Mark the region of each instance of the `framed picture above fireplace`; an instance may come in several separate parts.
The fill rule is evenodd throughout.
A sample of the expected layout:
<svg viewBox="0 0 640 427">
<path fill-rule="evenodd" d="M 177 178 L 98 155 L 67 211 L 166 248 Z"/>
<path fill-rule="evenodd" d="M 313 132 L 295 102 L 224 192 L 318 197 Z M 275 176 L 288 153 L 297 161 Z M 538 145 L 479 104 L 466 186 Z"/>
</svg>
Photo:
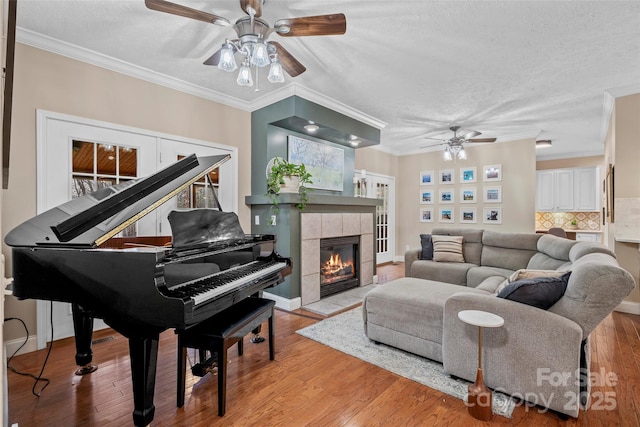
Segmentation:
<svg viewBox="0 0 640 427">
<path fill-rule="evenodd" d="M 337 191 L 343 191 L 344 171 L 344 149 L 327 144 L 320 143 L 289 135 L 288 138 L 288 162 L 298 164 L 304 164 L 307 170 L 312 176 L 312 183 L 306 186 L 310 188 Z"/>
</svg>

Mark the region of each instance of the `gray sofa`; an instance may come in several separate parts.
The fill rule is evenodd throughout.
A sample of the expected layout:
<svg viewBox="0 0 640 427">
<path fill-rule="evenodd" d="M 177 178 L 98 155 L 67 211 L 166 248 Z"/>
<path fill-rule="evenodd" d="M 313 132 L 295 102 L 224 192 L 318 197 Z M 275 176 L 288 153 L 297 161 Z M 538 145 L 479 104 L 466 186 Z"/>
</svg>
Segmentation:
<svg viewBox="0 0 640 427">
<path fill-rule="evenodd" d="M 591 242 L 578 242 L 553 236 L 530 233 L 504 233 L 474 229 L 433 229 L 432 235 L 463 236 L 464 262 L 440 262 L 420 259 L 420 249 L 410 250 L 405 253 L 406 277 L 378 286 L 366 295 L 363 306 L 365 332 L 369 338 L 443 363 L 445 372 L 474 382 L 477 368 L 478 328 L 461 322 L 456 314 L 463 310 L 484 310 L 499 315 L 505 320 L 504 327 L 484 330 L 483 339 L 484 380 L 489 387 L 570 416 L 577 417 L 580 406 L 585 406 L 589 395 L 589 382 L 582 376 L 589 367 L 589 334 L 636 287 L 632 276 L 618 265 L 614 253 L 602 245 Z M 570 272 L 564 295 L 547 310 L 498 297 L 499 287 L 507 285 L 514 272 L 525 269 Z"/>
</svg>

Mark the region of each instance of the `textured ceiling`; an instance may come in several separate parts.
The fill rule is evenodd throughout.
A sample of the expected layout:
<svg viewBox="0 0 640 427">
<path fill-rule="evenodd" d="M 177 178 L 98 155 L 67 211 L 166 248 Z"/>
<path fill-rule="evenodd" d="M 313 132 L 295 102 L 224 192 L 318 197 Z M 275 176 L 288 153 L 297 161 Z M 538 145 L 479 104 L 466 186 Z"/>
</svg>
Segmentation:
<svg viewBox="0 0 640 427">
<path fill-rule="evenodd" d="M 353 1 L 309 0 L 265 2 L 262 18 L 272 25 L 276 19 L 343 12 L 347 18 L 347 34 L 340 36 L 284 38 L 274 34 L 269 39 L 278 41 L 308 69 L 295 79 L 287 77 L 285 86 L 268 83 L 265 68 L 260 76 L 259 91 L 235 85 L 236 73 L 227 73 L 202 63 L 218 49 L 225 38 L 236 38 L 232 27 L 223 27 L 147 9 L 143 0 L 27 0 L 18 2 L 18 28 L 24 33 L 42 35 L 168 76 L 245 104 L 248 110 L 259 108 L 269 99 L 303 89 L 387 124 L 382 131 L 382 146 L 395 154 L 415 153 L 434 142 L 423 137 L 448 137 L 451 124 L 482 132 L 482 137 L 498 137 L 498 143 L 525 137 L 553 140 L 553 148 L 538 151 L 539 159 L 602 154 L 605 93 L 627 94 L 640 92 L 640 1 Z M 180 4 L 228 18 L 232 22 L 244 15 L 237 0 L 200 1 L 174 0 Z"/>
</svg>

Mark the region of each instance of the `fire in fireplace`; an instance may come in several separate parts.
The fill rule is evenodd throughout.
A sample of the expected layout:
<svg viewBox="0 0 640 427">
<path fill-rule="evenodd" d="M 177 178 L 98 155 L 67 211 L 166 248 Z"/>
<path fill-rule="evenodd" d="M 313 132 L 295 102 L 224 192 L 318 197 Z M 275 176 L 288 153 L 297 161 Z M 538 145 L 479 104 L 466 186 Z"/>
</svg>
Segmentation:
<svg viewBox="0 0 640 427">
<path fill-rule="evenodd" d="M 321 272 L 320 287 L 320 295 L 323 297 L 359 286 L 359 271 L 358 267 L 359 257 L 358 252 L 359 236 L 348 236 L 328 239 L 322 239 L 320 243 L 320 268 Z"/>
</svg>

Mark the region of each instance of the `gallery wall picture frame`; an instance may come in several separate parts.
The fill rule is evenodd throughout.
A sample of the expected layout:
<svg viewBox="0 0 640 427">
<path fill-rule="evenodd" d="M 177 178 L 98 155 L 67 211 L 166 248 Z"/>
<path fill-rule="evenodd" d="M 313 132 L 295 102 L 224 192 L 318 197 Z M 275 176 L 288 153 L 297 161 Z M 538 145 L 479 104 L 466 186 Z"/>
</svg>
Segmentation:
<svg viewBox="0 0 640 427">
<path fill-rule="evenodd" d="M 453 184 L 455 183 L 455 179 L 454 170 L 452 169 L 442 169 L 444 170 L 439 170 L 439 183 L 442 184 Z"/>
<path fill-rule="evenodd" d="M 419 220 L 421 222 L 433 222 L 434 213 L 433 208 L 422 208 L 420 209 Z"/>
<path fill-rule="evenodd" d="M 477 203 L 477 191 L 476 187 L 464 187 L 460 188 L 460 203 Z"/>
<path fill-rule="evenodd" d="M 435 171 L 432 170 L 428 171 L 421 171 L 420 174 L 420 185 L 433 185 L 434 183 L 434 172 Z"/>
<path fill-rule="evenodd" d="M 439 199 L 440 203 L 455 203 L 454 189 L 440 189 L 439 195 L 440 195 Z"/>
<path fill-rule="evenodd" d="M 476 167 L 465 167 L 460 169 L 460 183 L 464 184 L 465 183 L 475 183 L 477 179 L 477 171 Z"/>
<path fill-rule="evenodd" d="M 439 211 L 438 222 L 445 223 L 453 223 L 455 219 L 455 217 L 453 207 L 440 207 Z"/>
<path fill-rule="evenodd" d="M 502 224 L 502 207 L 483 207 L 483 224 Z"/>
<path fill-rule="evenodd" d="M 433 190 L 421 190 L 420 193 L 420 204 L 433 204 L 434 200 Z"/>
<path fill-rule="evenodd" d="M 477 212 L 476 207 L 461 207 L 460 210 L 460 218 L 459 222 L 462 223 L 477 223 Z"/>
<path fill-rule="evenodd" d="M 502 164 L 496 164 L 494 165 L 487 165 L 483 166 L 483 182 L 493 182 L 502 181 Z"/>
<path fill-rule="evenodd" d="M 502 186 L 488 186 L 484 188 L 484 199 L 483 199 L 485 203 L 502 203 Z"/>
</svg>

